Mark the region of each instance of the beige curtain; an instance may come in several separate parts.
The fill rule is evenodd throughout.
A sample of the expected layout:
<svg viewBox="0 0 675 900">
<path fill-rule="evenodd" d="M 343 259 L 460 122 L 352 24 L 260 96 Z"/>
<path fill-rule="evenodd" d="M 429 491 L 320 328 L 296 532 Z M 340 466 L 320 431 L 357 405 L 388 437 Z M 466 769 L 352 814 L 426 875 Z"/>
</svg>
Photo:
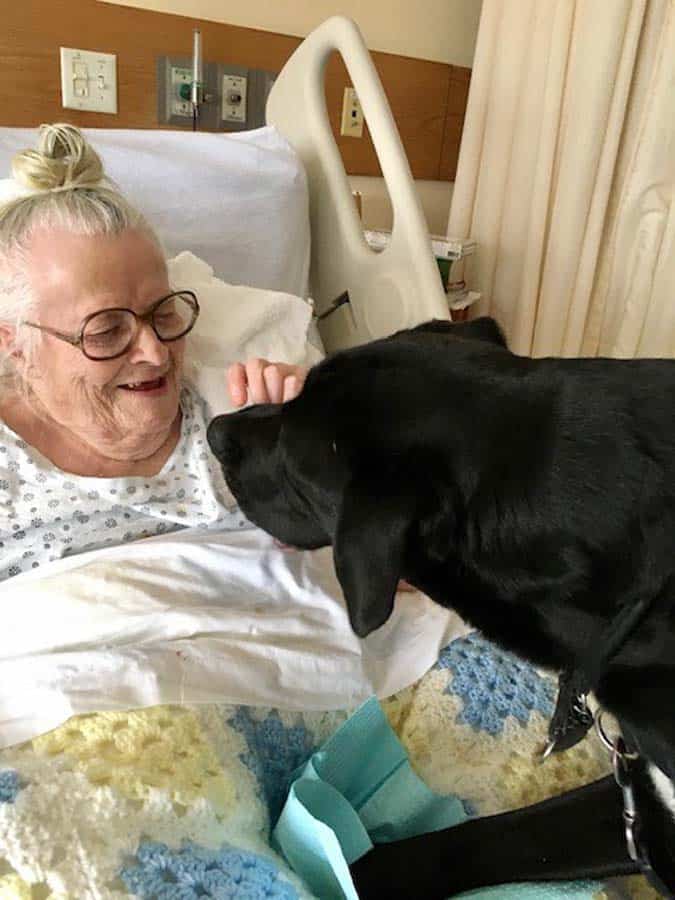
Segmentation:
<svg viewBox="0 0 675 900">
<path fill-rule="evenodd" d="M 450 236 L 475 238 L 480 249 L 466 264 L 466 281 L 484 294 L 476 312 L 491 314 L 501 322 L 516 353 L 538 355 L 675 356 L 675 0 L 484 0 L 466 119 L 448 229 Z"/>
</svg>

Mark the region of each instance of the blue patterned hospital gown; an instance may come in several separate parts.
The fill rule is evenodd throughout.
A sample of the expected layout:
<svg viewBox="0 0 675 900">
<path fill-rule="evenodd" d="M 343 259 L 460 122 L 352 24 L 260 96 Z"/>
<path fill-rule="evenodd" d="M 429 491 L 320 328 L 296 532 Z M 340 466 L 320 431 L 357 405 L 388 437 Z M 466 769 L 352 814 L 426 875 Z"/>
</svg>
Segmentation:
<svg viewBox="0 0 675 900">
<path fill-rule="evenodd" d="M 239 510 L 225 482 L 220 466 L 207 447 L 206 432 L 209 416 L 207 405 L 192 388 L 185 386 L 181 394 L 182 426 L 178 444 L 158 475 L 151 477 L 98 478 L 72 475 L 59 470 L 0 421 L 0 581 L 64 556 L 102 547 L 115 545 L 188 527 L 213 528 L 232 530 L 252 527 Z"/>
</svg>

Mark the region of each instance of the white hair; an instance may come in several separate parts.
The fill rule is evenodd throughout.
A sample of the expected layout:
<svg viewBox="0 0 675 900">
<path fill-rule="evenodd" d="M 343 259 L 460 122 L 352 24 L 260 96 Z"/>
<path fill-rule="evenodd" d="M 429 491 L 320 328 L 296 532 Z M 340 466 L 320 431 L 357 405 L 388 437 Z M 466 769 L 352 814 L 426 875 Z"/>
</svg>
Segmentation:
<svg viewBox="0 0 675 900">
<path fill-rule="evenodd" d="M 105 179 L 102 160 L 78 128 L 67 124 L 41 125 L 37 150 L 27 149 L 16 154 L 12 161 L 12 176 L 17 188 L 15 198 L 0 206 L 0 323 L 14 327 L 14 343 L 0 360 L 0 374 L 10 371 L 11 349 L 30 350 L 38 334 L 32 329 L 19 329 L 19 323 L 28 317 L 35 303 L 29 286 L 27 249 L 33 234 L 39 229 L 63 229 L 80 235 L 116 235 L 128 229 L 140 229 L 159 247 L 160 243 L 152 228 L 138 211 L 134 209 L 110 181 Z"/>
</svg>

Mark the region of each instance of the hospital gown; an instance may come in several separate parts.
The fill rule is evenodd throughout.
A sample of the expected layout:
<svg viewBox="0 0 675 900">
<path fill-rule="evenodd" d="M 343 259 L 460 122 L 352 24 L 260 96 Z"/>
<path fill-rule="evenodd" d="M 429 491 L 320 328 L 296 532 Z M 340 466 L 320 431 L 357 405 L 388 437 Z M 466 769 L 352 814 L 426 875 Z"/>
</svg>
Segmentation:
<svg viewBox="0 0 675 900">
<path fill-rule="evenodd" d="M 157 476 L 108 478 L 78 476 L 62 472 L 0 421 L 0 581 L 65 556 L 93 549 L 120 544 L 189 527 L 206 529 L 235 530 L 254 527 L 240 512 L 226 484 L 219 464 L 208 448 L 205 431 L 210 417 L 207 405 L 189 385 L 181 391 L 182 424 L 180 440 Z"/>
</svg>

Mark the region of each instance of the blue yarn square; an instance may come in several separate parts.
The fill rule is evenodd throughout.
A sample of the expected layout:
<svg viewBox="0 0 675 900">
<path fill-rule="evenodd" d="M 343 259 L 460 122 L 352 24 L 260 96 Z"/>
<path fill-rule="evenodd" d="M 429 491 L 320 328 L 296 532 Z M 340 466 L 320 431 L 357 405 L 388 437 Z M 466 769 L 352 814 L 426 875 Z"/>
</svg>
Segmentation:
<svg viewBox="0 0 675 900">
<path fill-rule="evenodd" d="M 257 854 L 226 845 L 217 850 L 211 850 L 186 841 L 179 850 L 173 850 L 163 843 L 147 841 L 140 844 L 136 853 L 135 865 L 127 865 L 120 871 L 120 876 L 129 890 L 140 897 L 155 900 L 298 900 L 297 891 L 291 883 L 279 877 L 280 873 L 271 861 Z"/>
<path fill-rule="evenodd" d="M 257 719 L 248 707 L 240 706 L 228 721 L 229 725 L 244 736 L 249 751 L 240 755 L 241 760 L 255 775 L 262 789 L 268 808 L 271 822 L 275 823 L 283 808 L 294 771 L 308 760 L 316 748 L 316 742 L 311 732 L 299 721 L 293 726 L 285 726 L 277 711 L 273 710 L 262 719 Z"/>
<path fill-rule="evenodd" d="M 478 731 L 484 731 L 493 736 L 501 735 L 507 718 L 512 717 L 524 727 L 528 725 L 532 712 L 538 711 L 545 717 L 550 717 L 553 712 L 556 693 L 556 682 L 550 677 L 541 676 L 531 665 L 510 652 L 502 650 L 479 634 L 474 632 L 466 637 L 455 640 L 440 652 L 437 668 L 450 670 L 453 674 L 444 693 L 461 697 L 464 706 L 456 721 L 466 724 Z"/>
<path fill-rule="evenodd" d="M 0 803 L 13 803 L 21 788 L 18 774 L 16 771 L 7 769 L 0 771 Z"/>
</svg>

